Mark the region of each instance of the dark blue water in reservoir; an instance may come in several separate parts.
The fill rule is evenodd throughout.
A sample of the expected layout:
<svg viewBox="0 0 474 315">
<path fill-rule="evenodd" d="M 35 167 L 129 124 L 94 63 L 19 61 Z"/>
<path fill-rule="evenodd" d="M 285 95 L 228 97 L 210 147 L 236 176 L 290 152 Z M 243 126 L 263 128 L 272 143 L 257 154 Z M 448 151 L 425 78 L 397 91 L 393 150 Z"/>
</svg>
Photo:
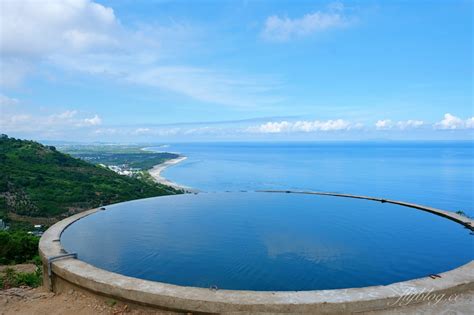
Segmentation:
<svg viewBox="0 0 474 315">
<path fill-rule="evenodd" d="M 461 210 L 474 217 L 474 142 L 325 142 L 253 143 L 209 143 L 171 144 L 165 148 L 155 148 L 155 150 L 178 152 L 189 158 L 185 161 L 162 172 L 165 177 L 178 183 L 205 191 L 228 191 L 271 189 L 295 189 L 339 192 L 382 197 L 413 202 L 454 211 Z"/>
<path fill-rule="evenodd" d="M 106 210 L 81 219 L 66 229 L 61 238 L 62 245 L 69 252 L 77 252 L 80 259 L 103 269 L 139 278 L 188 286 L 209 287 L 214 285 L 222 289 L 255 290 L 303 290 L 344 288 L 386 284 L 425 276 L 453 269 L 474 259 L 474 240 L 469 230 L 451 221 L 422 211 L 386 203 L 337 197 L 278 193 L 226 193 L 222 192 L 171 196 L 146 199 L 108 206 Z"/>
</svg>

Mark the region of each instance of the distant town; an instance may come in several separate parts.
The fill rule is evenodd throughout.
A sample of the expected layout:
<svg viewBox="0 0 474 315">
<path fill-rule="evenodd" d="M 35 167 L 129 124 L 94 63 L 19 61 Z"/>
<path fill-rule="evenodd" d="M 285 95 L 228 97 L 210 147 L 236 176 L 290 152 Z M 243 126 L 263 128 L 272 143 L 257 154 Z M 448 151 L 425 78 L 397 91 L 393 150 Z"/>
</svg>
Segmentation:
<svg viewBox="0 0 474 315">
<path fill-rule="evenodd" d="M 107 168 L 121 175 L 123 175 L 131 177 L 136 177 L 140 175 L 142 171 L 142 169 L 141 168 L 137 168 L 129 167 L 130 166 L 126 164 L 116 165 L 107 165 L 100 163 L 98 164 L 101 166 Z"/>
<path fill-rule="evenodd" d="M 38 224 L 33 226 L 33 229 L 27 232 L 28 234 L 40 237 L 43 235 L 44 231 L 44 226 Z M 2 220 L 4 219 L 0 219 L 0 231 L 6 231 L 10 229 L 10 227 L 7 223 Z"/>
<path fill-rule="evenodd" d="M 93 164 L 100 165 L 109 169 L 121 175 L 132 177 L 141 176 L 143 171 L 147 171 L 156 165 L 164 162 L 167 160 L 177 158 L 179 154 L 164 152 L 154 152 L 146 149 L 142 146 L 134 145 L 103 145 L 98 144 L 94 145 L 62 145 L 57 147 L 59 151 L 69 154 L 74 157 L 79 158 Z"/>
</svg>

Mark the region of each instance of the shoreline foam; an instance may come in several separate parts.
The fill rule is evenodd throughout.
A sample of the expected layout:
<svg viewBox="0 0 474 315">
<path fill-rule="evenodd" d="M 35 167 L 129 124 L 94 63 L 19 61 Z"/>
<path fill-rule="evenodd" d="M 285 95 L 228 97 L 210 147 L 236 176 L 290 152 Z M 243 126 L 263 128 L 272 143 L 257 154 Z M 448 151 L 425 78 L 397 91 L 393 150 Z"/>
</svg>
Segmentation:
<svg viewBox="0 0 474 315">
<path fill-rule="evenodd" d="M 188 192 L 194 192 L 195 190 L 189 187 L 184 186 L 176 183 L 167 179 L 160 174 L 165 170 L 165 169 L 169 167 L 177 164 L 187 159 L 187 157 L 185 156 L 179 156 L 179 157 L 165 161 L 165 162 L 155 165 L 153 168 L 148 171 L 155 181 L 155 182 L 172 187 L 176 189 L 180 189 L 184 190 Z"/>
</svg>

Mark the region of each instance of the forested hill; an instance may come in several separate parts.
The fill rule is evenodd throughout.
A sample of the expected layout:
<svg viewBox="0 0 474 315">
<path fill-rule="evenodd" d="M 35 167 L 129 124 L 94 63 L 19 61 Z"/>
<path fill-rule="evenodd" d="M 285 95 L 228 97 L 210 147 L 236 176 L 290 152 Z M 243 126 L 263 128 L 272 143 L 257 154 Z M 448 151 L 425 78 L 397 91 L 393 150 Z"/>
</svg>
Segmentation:
<svg viewBox="0 0 474 315">
<path fill-rule="evenodd" d="M 149 180 L 144 180 L 123 176 L 98 165 L 94 165 L 60 152 L 51 146 L 45 146 L 36 142 L 15 139 L 2 135 L 0 139 L 0 218 L 15 215 L 38 217 L 63 217 L 76 212 L 94 207 L 135 199 L 177 193 L 179 192 L 167 186 L 156 184 Z"/>
</svg>

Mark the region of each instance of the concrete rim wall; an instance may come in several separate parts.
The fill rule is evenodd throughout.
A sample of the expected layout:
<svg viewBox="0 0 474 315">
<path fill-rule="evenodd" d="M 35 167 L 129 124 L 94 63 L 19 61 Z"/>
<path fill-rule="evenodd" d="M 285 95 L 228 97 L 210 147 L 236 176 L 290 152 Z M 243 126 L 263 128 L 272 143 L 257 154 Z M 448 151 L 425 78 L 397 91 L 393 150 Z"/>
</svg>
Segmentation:
<svg viewBox="0 0 474 315">
<path fill-rule="evenodd" d="M 434 279 L 427 277 L 382 286 L 329 290 L 299 291 L 258 291 L 212 290 L 203 288 L 179 286 L 129 277 L 97 268 L 77 259 L 69 258 L 51 262 L 52 276 L 48 277 L 48 258 L 66 253 L 60 242 L 61 233 L 71 224 L 78 220 L 101 210 L 93 209 L 72 216 L 57 223 L 48 229 L 40 239 L 39 250 L 44 266 L 44 284 L 57 292 L 56 281 L 63 281 L 103 296 L 108 296 L 128 302 L 164 309 L 203 313 L 338 313 L 370 311 L 389 308 L 402 298 L 418 293 L 444 294 L 448 295 L 474 289 L 474 260 L 453 270 L 439 274 L 441 278 Z M 291 191 L 291 193 L 313 194 L 364 199 L 397 204 L 429 212 L 457 222 L 472 230 L 474 226 L 474 220 L 451 212 L 404 202 L 371 197 L 332 193 L 299 191 Z M 290 193 L 290 191 L 260 191 L 270 193 Z"/>
</svg>

